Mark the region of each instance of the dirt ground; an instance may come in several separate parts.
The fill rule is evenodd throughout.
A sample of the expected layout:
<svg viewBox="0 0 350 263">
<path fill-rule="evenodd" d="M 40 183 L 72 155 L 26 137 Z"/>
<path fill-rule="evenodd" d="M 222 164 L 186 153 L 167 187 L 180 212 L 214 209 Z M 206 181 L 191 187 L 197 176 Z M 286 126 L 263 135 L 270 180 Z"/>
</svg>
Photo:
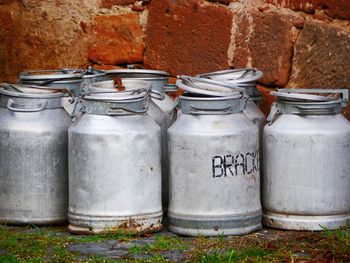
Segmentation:
<svg viewBox="0 0 350 263">
<path fill-rule="evenodd" d="M 45 227 L 28 226 L 24 227 L 0 226 L 0 262 L 142 262 L 350 262 L 350 227 L 334 231 L 327 230 L 318 232 L 294 231 L 284 231 L 265 228 L 257 232 L 245 236 L 189 237 L 178 236 L 165 230 L 154 234 L 140 236 L 122 232 L 112 234 L 87 236 L 69 234 L 67 226 Z"/>
</svg>

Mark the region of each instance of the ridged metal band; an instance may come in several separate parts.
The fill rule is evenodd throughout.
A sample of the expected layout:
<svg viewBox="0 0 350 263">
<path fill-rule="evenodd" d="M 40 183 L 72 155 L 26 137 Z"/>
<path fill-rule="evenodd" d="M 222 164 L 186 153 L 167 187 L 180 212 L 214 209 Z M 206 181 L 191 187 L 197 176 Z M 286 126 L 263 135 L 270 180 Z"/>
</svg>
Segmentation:
<svg viewBox="0 0 350 263">
<path fill-rule="evenodd" d="M 183 114 L 200 115 L 215 115 L 232 114 L 241 112 L 245 109 L 247 102 L 247 98 L 240 98 L 220 97 L 214 98 L 216 97 L 198 97 L 180 96 L 180 106 Z"/>
<path fill-rule="evenodd" d="M 200 216 L 182 215 L 178 214 L 168 211 L 168 215 L 170 228 L 176 228 L 178 232 L 186 233 L 190 235 L 195 235 L 201 233 L 206 235 L 231 234 L 244 234 L 255 230 L 261 228 L 261 224 L 262 214 L 261 210 L 259 210 L 248 214 L 240 215 L 218 216 L 207 217 L 205 216 Z"/>
</svg>

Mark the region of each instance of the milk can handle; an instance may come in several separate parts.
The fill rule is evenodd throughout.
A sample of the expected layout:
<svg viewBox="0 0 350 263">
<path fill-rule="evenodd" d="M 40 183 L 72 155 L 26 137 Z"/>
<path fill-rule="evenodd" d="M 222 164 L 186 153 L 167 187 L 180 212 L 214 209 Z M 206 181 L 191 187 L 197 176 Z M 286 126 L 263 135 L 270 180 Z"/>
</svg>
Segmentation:
<svg viewBox="0 0 350 263">
<path fill-rule="evenodd" d="M 150 97 L 158 100 L 163 100 L 165 99 L 165 95 L 163 94 L 164 93 L 156 90 L 152 90 L 150 93 Z"/>
<path fill-rule="evenodd" d="M 280 89 L 277 91 L 280 91 L 292 93 L 311 93 L 332 94 L 339 94 L 341 99 L 341 105 L 342 107 L 346 107 L 349 99 L 349 93 L 348 89 Z"/>
<path fill-rule="evenodd" d="M 45 107 L 47 103 L 47 101 L 44 102 L 40 104 L 36 105 L 36 107 L 34 108 L 27 108 L 23 107 L 26 105 L 21 105 L 20 109 L 14 106 L 16 105 L 12 99 L 9 99 L 7 103 L 7 109 L 11 111 L 18 112 L 37 112 L 42 111 Z"/>
<path fill-rule="evenodd" d="M 231 105 L 224 108 L 216 109 L 209 109 L 199 108 L 192 105 L 191 105 L 189 110 L 190 114 L 197 115 L 203 114 L 208 115 L 226 114 L 228 114 L 232 113 Z"/>
<path fill-rule="evenodd" d="M 278 107 L 276 102 L 272 102 L 274 103 L 272 104 L 270 112 L 267 118 L 267 122 L 270 127 L 274 121 L 280 114 L 281 113 L 279 108 Z"/>
<path fill-rule="evenodd" d="M 146 113 L 148 108 L 146 107 L 145 107 L 141 110 L 133 110 L 131 109 L 118 106 L 118 107 L 109 106 L 109 108 L 106 112 L 106 114 L 111 116 L 116 115 L 120 115 L 120 110 L 132 113 L 139 114 Z"/>
</svg>

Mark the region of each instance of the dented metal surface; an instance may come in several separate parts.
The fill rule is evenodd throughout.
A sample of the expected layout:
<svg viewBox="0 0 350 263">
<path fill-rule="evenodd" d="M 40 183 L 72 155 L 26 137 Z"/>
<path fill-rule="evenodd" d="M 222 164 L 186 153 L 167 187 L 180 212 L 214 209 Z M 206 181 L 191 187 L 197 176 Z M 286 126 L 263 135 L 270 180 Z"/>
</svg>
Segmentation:
<svg viewBox="0 0 350 263">
<path fill-rule="evenodd" d="M 284 229 L 299 230 L 322 230 L 322 226 L 333 229 L 346 225 L 350 219 L 350 164 L 349 160 L 350 152 L 350 124 L 340 113 L 342 100 L 335 98 L 319 99 L 315 96 L 297 94 L 297 89 L 290 94 L 283 94 L 277 93 L 278 99 L 275 107 L 271 109 L 270 125 L 265 126 L 264 132 L 263 191 L 262 201 L 264 210 L 263 223 L 268 226 Z M 311 93 L 321 93 L 325 90 L 310 90 Z M 328 92 L 335 93 L 336 89 Z"/>
<path fill-rule="evenodd" d="M 169 142 L 170 184 L 169 210 L 168 211 L 170 231 L 178 234 L 195 236 L 234 235 L 246 234 L 261 228 L 260 180 L 258 128 L 242 113 L 247 98 L 234 95 L 230 97 L 205 97 L 198 95 L 189 94 L 181 96 L 180 101 L 182 113 L 168 131 Z"/>
<path fill-rule="evenodd" d="M 160 127 L 145 113 L 145 105 L 143 101 L 139 101 L 139 95 L 129 91 L 135 98 L 126 98 L 117 93 L 113 95 L 107 93 L 93 94 L 86 98 L 85 113 L 69 130 L 69 213 L 70 231 L 81 233 L 109 232 L 121 228 L 128 230 L 135 230 L 139 232 L 152 232 L 160 229 L 162 216 L 161 194 Z M 100 109 L 110 107 L 113 114 L 104 114 Z M 144 92 L 143 99 L 148 101 L 148 94 Z M 130 111 L 129 103 L 135 103 Z M 97 104 L 105 105 L 97 108 Z M 111 96 L 110 101 L 107 96 Z"/>
<path fill-rule="evenodd" d="M 32 89 L 27 87 L 17 86 L 18 91 L 13 92 L 5 89 L 0 89 L 1 106 L 0 111 L 0 222 L 11 224 L 51 224 L 65 222 L 67 218 L 68 194 L 68 136 L 67 131 L 71 122 L 70 118 L 63 108 L 62 104 L 65 94 L 56 90 L 40 88 Z"/>
<path fill-rule="evenodd" d="M 199 77 L 225 83 L 226 87 L 237 88 L 235 87 L 243 88 L 246 90 L 249 97 L 249 102 L 248 100 L 247 106 L 243 112 L 259 129 L 260 141 L 260 147 L 262 150 L 262 141 L 263 129 L 266 123 L 266 119 L 264 115 L 261 111 L 258 106 L 259 102 L 261 99 L 261 93 L 257 90 L 256 85 L 257 81 L 263 76 L 262 72 L 254 68 L 245 68 L 241 69 L 232 69 L 207 73 L 199 75 Z"/>
<path fill-rule="evenodd" d="M 122 79 L 121 80 L 123 87 L 127 90 L 146 89 L 150 94 L 151 98 L 149 101 L 149 107 L 147 113 L 161 128 L 161 150 L 162 173 L 162 195 L 163 209 L 166 210 L 168 203 L 168 149 L 167 130 L 174 121 L 176 117 L 175 106 L 175 102 L 168 103 L 170 99 L 165 93 L 160 92 L 156 90 L 152 90 L 152 83 L 142 80 L 130 78 Z M 89 92 L 103 92 L 118 91 L 118 86 L 115 85 L 113 80 L 106 80 L 108 81 L 97 82 L 89 85 L 88 88 Z M 165 104 L 171 105 L 172 110 L 167 113 L 160 108 L 156 102 L 165 100 L 168 101 Z"/>
</svg>

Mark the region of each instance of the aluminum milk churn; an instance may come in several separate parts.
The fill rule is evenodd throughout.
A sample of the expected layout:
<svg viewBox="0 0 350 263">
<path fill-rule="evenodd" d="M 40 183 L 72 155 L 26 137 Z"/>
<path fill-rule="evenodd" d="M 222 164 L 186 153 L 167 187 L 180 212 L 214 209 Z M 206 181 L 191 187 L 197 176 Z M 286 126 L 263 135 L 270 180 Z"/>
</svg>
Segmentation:
<svg viewBox="0 0 350 263">
<path fill-rule="evenodd" d="M 184 79 L 176 81 L 179 87 L 191 92 L 186 93 L 180 97 L 181 114 L 168 131 L 169 143 L 170 177 L 170 190 L 168 214 L 170 231 L 183 235 L 205 235 L 203 236 L 245 234 L 261 228 L 260 180 L 259 169 L 259 146 L 258 129 L 243 113 L 248 98 L 240 92 L 231 91 L 227 92 L 220 92 L 214 91 L 221 88 L 194 82 L 194 79 Z"/>
<path fill-rule="evenodd" d="M 56 70 L 42 70 L 28 71 L 20 73 L 19 80 L 18 78 L 18 83 L 22 85 L 33 85 L 51 87 L 62 88 L 70 90 L 75 96 L 80 96 L 82 92 L 82 88 L 81 85 L 83 76 L 81 72 L 74 72 L 68 69 L 58 69 Z"/>
<path fill-rule="evenodd" d="M 348 90 L 296 89 L 286 89 L 271 93 L 277 97 L 277 101 L 273 106 L 268 120 L 269 124 L 264 128 L 263 181 L 262 203 L 263 207 L 263 223 L 268 226 L 284 229 L 299 230 L 322 230 L 322 226 L 333 229 L 346 225 L 350 218 L 350 124 L 341 113 L 341 107 L 346 106 L 348 99 Z M 308 94 L 302 93 L 338 93 L 341 98 Z"/>
<path fill-rule="evenodd" d="M 153 90 L 163 93 L 165 99 L 161 100 L 153 100 L 155 104 L 157 104 L 168 116 L 168 127 L 175 121 L 176 117 L 176 110 L 175 110 L 177 103 L 167 95 L 164 87 L 167 83 L 169 78 L 169 74 L 165 71 L 142 69 L 114 69 L 112 70 L 105 70 L 107 77 L 111 78 L 132 79 L 142 80 L 151 83 Z"/>
<path fill-rule="evenodd" d="M 69 210 L 68 215 L 70 231 L 76 233 L 92 233 L 116 231 L 123 230 L 141 233 L 148 233 L 162 229 L 161 180 L 160 147 L 160 128 L 147 114 L 149 96 L 147 92 L 134 90 L 122 92 L 104 93 L 93 93 L 84 96 L 83 101 L 84 114 L 69 130 Z"/>
<path fill-rule="evenodd" d="M 168 203 L 168 149 L 167 130 L 169 126 L 169 116 L 163 111 L 160 108 L 154 101 L 162 100 L 165 98 L 164 94 L 156 90 L 152 90 L 151 83 L 147 82 L 143 80 L 127 78 L 128 79 L 121 79 L 122 88 L 128 91 L 139 89 L 146 89 L 150 95 L 152 99 L 149 101 L 149 105 L 147 113 L 161 128 L 161 152 L 162 174 L 162 195 L 163 209 L 166 210 Z M 101 92 L 115 91 L 117 92 L 120 87 L 117 85 L 115 86 L 113 80 L 107 80 L 105 81 L 97 82 L 93 83 L 88 86 L 88 91 L 92 93 Z"/>
<path fill-rule="evenodd" d="M 248 92 L 249 100 L 245 109 L 243 112 L 252 122 L 258 126 L 261 136 L 266 122 L 266 118 L 257 105 L 261 99 L 261 94 L 256 88 L 256 82 L 263 76 L 262 72 L 254 68 L 243 68 L 241 69 L 232 69 L 213 72 L 199 75 L 199 77 L 209 79 L 226 83 L 229 87 L 231 83 L 235 87 L 244 88 Z"/>
<path fill-rule="evenodd" d="M 77 74 L 77 73 L 82 75 L 81 88 L 80 86 L 81 94 L 85 94 L 88 90 L 88 86 L 93 83 L 103 81 L 107 79 L 106 74 L 102 71 L 96 69 L 91 66 L 90 66 L 86 69 L 75 69 L 65 68 L 61 70 L 66 74 Z"/>
<path fill-rule="evenodd" d="M 0 219 L 0 223 L 19 224 L 50 224 L 63 222 L 67 221 L 68 193 L 68 128 L 71 122 L 70 117 L 61 106 L 68 97 L 58 89 L 41 87 L 33 88 L 18 85 L 2 84 L 0 88 Z"/>
</svg>

